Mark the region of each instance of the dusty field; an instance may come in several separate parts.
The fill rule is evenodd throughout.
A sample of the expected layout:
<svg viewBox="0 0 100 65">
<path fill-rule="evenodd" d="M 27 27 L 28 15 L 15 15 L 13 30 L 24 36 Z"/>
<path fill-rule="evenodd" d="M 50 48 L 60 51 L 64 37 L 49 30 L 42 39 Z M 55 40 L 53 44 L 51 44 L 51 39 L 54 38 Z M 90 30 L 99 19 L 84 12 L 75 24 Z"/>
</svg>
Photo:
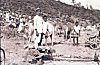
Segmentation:
<svg viewBox="0 0 100 65">
<path fill-rule="evenodd" d="M 86 40 L 87 40 L 90 35 L 90 33 L 94 34 L 92 33 L 94 32 L 85 31 L 87 32 L 83 32 L 82 31 L 81 36 L 79 40 L 80 44 L 79 46 L 74 46 L 72 45 L 72 41 L 71 39 L 66 41 L 67 40 L 65 40 L 61 37 L 59 37 L 55 36 L 56 43 L 52 48 L 56 50 L 56 53 L 53 54 L 60 57 L 57 57 L 59 60 L 61 57 L 67 59 L 65 58 L 69 58 L 69 60 L 71 59 L 70 58 L 74 60 L 74 58 L 87 59 L 93 59 L 94 57 L 95 51 L 97 51 L 99 54 L 100 57 L 100 52 L 99 50 L 93 50 L 88 47 L 85 47 L 84 44 Z M 26 51 L 24 49 L 24 44 L 25 40 L 24 42 L 23 38 L 19 37 L 12 37 L 8 39 L 7 40 L 7 36 L 4 34 L 0 34 L 4 37 L 1 39 L 1 45 L 4 50 L 5 50 L 6 54 L 6 65 L 28 65 L 26 64 L 30 65 L 32 64 L 23 62 L 23 56 L 24 56 Z M 79 64 L 84 65 L 96 65 L 97 63 L 92 61 L 91 63 L 91 61 L 87 62 L 81 62 L 75 61 L 77 62 L 71 61 L 61 61 L 60 62 L 56 60 L 57 61 L 44 61 L 44 65 L 81 65 Z M 34 64 L 32 65 L 36 65 L 38 64 Z M 89 35 L 87 35 L 88 33 Z"/>
</svg>

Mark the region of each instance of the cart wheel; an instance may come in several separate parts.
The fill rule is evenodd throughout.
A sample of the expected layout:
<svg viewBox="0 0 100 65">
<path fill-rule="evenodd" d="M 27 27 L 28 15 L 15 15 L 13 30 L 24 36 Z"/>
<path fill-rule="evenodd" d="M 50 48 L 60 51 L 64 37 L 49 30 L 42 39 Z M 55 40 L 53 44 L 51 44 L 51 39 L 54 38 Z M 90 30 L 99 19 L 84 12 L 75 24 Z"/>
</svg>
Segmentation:
<svg viewBox="0 0 100 65">
<path fill-rule="evenodd" d="M 0 63 L 1 65 L 5 65 L 5 52 L 1 50 L 0 49 L 1 54 L 0 52 Z"/>
<path fill-rule="evenodd" d="M 100 49 L 100 43 L 91 43 L 90 46 L 90 48 L 96 50 Z"/>
</svg>

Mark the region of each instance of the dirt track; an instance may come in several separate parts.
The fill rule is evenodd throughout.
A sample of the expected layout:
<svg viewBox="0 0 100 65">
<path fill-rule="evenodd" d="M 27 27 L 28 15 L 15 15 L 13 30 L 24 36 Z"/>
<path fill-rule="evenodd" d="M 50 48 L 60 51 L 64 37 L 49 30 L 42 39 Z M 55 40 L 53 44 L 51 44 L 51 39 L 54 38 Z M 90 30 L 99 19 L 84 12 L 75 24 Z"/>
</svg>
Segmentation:
<svg viewBox="0 0 100 65">
<path fill-rule="evenodd" d="M 89 47 L 84 47 L 86 46 L 82 45 L 84 42 L 88 37 L 88 35 L 86 38 L 85 34 L 86 36 L 86 32 L 83 32 L 81 35 L 80 40 L 79 38 L 80 44 L 79 46 L 73 46 L 71 41 L 73 40 L 70 40 L 66 41 L 61 37 L 62 38 L 55 37 L 56 41 L 56 43 L 57 43 L 58 43 L 58 44 L 57 44 L 55 44 L 52 48 L 56 50 L 56 53 L 53 55 L 58 55 L 66 57 L 69 57 L 76 58 L 74 57 L 79 58 L 94 58 L 94 56 L 95 50 L 90 49 Z M 26 63 L 22 61 L 23 59 L 24 54 L 25 56 L 24 43 L 23 38 L 16 37 L 12 37 L 9 39 L 8 40 L 4 34 L 3 35 L 2 33 L 3 37 L 1 41 L 1 45 L 4 50 L 5 50 L 6 54 L 6 65 L 26 65 Z M 86 65 L 96 65 L 96 63 L 94 62 L 84 62 L 86 63 L 82 62 L 70 62 L 64 61 L 58 62 L 60 61 L 55 61 L 49 62 L 51 61 L 45 61 L 45 64 L 43 65 L 62 65 L 63 62 L 63 65 L 68 65 L 66 64 L 71 65 L 81 65 L 79 64 Z M 99 54 L 100 57 L 100 51 L 98 50 L 97 50 Z M 62 44 L 59 44 L 58 42 L 59 42 Z M 88 31 L 87 33 L 89 33 Z"/>
</svg>

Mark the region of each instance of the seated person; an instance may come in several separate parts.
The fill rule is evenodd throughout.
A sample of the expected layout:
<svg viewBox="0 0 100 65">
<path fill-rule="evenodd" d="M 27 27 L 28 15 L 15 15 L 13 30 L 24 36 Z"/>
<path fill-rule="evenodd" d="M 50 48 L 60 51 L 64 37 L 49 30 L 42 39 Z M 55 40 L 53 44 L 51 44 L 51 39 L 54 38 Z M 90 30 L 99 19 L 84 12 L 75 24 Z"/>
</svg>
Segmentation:
<svg viewBox="0 0 100 65">
<path fill-rule="evenodd" d="M 90 40 L 97 37 L 98 38 L 100 38 L 100 27 L 96 27 L 96 33 L 91 37 L 88 39 Z"/>
</svg>

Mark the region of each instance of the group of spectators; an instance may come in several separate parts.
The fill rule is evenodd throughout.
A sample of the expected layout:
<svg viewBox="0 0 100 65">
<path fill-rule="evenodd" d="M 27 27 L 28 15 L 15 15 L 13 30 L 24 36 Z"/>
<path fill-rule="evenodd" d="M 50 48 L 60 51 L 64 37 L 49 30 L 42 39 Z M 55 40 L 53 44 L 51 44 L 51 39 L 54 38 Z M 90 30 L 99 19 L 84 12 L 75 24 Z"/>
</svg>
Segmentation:
<svg viewBox="0 0 100 65">
<path fill-rule="evenodd" d="M 20 26 L 22 26 L 28 22 L 28 23 L 32 23 L 33 27 L 34 35 L 33 33 L 34 41 L 34 46 L 36 50 L 40 44 L 41 46 L 41 44 L 43 40 L 44 37 L 45 39 L 45 40 L 44 44 L 45 42 L 47 46 L 47 41 L 46 37 L 47 38 L 50 33 L 51 35 L 51 32 L 52 30 L 54 35 L 54 25 L 53 25 L 50 27 L 51 24 L 49 23 L 48 16 L 47 15 L 43 15 L 41 9 L 39 8 L 36 9 L 36 14 L 33 18 L 30 16 L 20 15 L 12 13 L 13 16 L 11 16 L 9 12 L 6 12 L 5 17 L 5 21 L 8 22 L 8 26 L 12 26 L 11 25 L 15 27 L 16 28 L 18 28 L 17 32 L 18 31 L 19 34 L 21 30 L 22 32 L 23 27 Z M 80 35 L 81 26 L 78 24 L 81 22 L 77 21 L 76 20 L 74 27 L 73 25 L 73 30 L 69 30 L 68 25 L 66 29 L 67 29 L 66 34 L 67 34 L 66 38 L 69 39 L 69 38 L 73 38 L 73 45 L 79 45 L 78 39 Z M 1 18 L 3 18 L 3 14 L 0 14 L 0 20 L 4 20 Z M 53 35 L 50 36 L 53 37 Z M 70 35 L 71 33 L 71 37 Z M 53 46 L 53 43 L 52 44 Z"/>
</svg>

